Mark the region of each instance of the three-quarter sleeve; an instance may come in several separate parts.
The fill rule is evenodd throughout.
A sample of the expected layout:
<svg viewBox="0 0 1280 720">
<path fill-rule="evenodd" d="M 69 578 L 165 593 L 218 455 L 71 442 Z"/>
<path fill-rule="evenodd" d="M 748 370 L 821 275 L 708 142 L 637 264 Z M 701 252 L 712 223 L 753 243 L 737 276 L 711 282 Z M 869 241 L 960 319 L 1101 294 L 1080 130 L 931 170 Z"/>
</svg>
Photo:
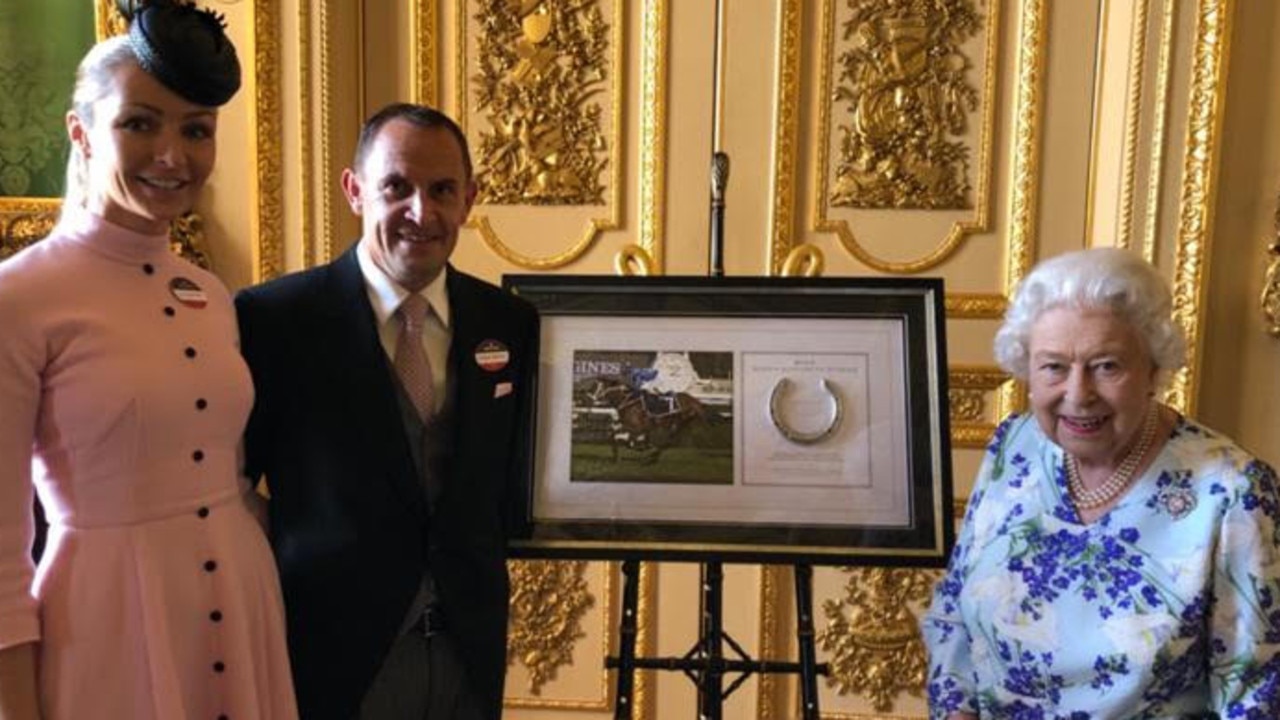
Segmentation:
<svg viewBox="0 0 1280 720">
<path fill-rule="evenodd" d="M 33 513 L 32 456 L 41 391 L 41 371 L 45 363 L 45 344 L 33 326 L 29 312 L 10 295 L 0 294 L 0 368 L 0 650 L 41 638 L 36 602 L 32 594 L 34 564 L 31 553 L 35 531 Z"/>
<path fill-rule="evenodd" d="M 1215 560 L 1212 608 L 1208 608 L 1210 629 L 1210 687 L 1212 707 L 1223 718 L 1280 718 L 1280 534 L 1280 498 L 1275 471 L 1266 464 L 1255 460 L 1244 466 L 1245 483 L 1232 493 L 1222 521 Z"/>
</svg>

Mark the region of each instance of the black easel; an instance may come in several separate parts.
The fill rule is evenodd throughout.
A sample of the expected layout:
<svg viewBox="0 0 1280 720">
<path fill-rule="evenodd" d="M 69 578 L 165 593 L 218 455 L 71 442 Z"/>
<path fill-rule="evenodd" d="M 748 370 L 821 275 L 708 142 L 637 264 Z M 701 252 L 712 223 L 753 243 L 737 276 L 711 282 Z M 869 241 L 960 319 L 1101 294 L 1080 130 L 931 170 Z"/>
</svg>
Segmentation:
<svg viewBox="0 0 1280 720">
<path fill-rule="evenodd" d="M 615 720 L 632 719 L 634 674 L 637 669 L 677 670 L 684 672 L 698 687 L 699 720 L 722 720 L 723 701 L 754 673 L 799 673 L 800 679 L 802 720 L 819 720 L 817 674 L 828 674 L 828 665 L 816 663 L 815 636 L 812 611 L 812 566 L 800 563 L 794 564 L 799 662 L 753 659 L 723 628 L 723 568 L 720 560 L 701 563 L 700 628 L 698 642 L 681 657 L 636 657 L 635 648 L 638 628 L 639 558 L 629 558 L 622 561 L 623 601 L 621 612 L 619 655 L 606 657 L 606 668 L 618 670 L 615 705 Z M 729 156 L 717 150 L 712 156 L 709 261 L 708 273 L 712 278 L 724 276 L 725 193 L 729 174 Z M 725 689 L 723 680 L 726 673 L 741 673 Z M 737 659 L 726 659 L 723 652 L 726 643 L 733 651 Z M 717 1 L 717 18 L 721 11 Z"/>
<path fill-rule="evenodd" d="M 722 630 L 722 601 L 723 569 L 719 561 L 704 562 L 701 567 L 701 614 L 699 639 L 693 647 L 681 657 L 635 657 L 639 576 L 639 559 L 627 559 L 622 562 L 623 586 L 623 603 L 621 611 L 619 655 L 606 657 L 606 668 L 618 670 L 614 720 L 632 719 L 634 672 L 639 669 L 678 670 L 684 672 L 698 687 L 699 720 L 722 720 L 723 701 L 754 673 L 799 673 L 801 688 L 801 719 L 818 720 L 817 676 L 829 672 L 828 664 L 816 662 L 815 639 L 812 611 L 812 567 L 806 564 L 794 564 L 799 662 L 762 660 L 752 659 L 733 638 Z M 725 673 L 741 673 L 726 689 L 723 685 Z M 725 643 L 737 654 L 737 659 L 726 659 L 723 652 Z"/>
</svg>

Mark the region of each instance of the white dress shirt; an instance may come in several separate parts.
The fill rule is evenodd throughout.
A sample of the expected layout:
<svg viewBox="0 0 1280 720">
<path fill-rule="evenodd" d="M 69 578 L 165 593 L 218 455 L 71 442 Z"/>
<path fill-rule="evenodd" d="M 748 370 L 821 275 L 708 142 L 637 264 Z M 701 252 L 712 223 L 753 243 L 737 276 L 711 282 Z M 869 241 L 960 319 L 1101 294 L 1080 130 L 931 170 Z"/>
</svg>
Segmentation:
<svg viewBox="0 0 1280 720">
<path fill-rule="evenodd" d="M 428 301 L 430 308 L 423 325 L 423 346 L 431 365 L 434 388 L 435 410 L 439 411 L 445 397 L 448 366 L 448 351 L 452 336 L 449 305 L 445 279 L 446 271 L 441 271 L 436 278 L 419 293 Z M 393 280 L 375 264 L 364 243 L 360 242 L 355 251 L 378 327 L 379 340 L 388 358 L 393 360 L 396 345 L 402 324 L 395 316 L 396 311 L 409 292 Z"/>
</svg>

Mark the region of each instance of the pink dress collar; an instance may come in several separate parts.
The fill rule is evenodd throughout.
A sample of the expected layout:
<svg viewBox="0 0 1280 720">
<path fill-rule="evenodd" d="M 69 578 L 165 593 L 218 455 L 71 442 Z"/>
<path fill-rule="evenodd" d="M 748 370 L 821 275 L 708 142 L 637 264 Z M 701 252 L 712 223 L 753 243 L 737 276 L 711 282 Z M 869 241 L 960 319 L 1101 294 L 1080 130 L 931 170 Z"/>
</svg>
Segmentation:
<svg viewBox="0 0 1280 720">
<path fill-rule="evenodd" d="M 152 235 L 137 232 L 112 223 L 92 212 L 81 209 L 69 209 L 63 213 L 56 232 L 70 240 L 110 259 L 125 263 L 137 263 L 157 260 L 169 254 L 169 236 L 165 234 Z"/>
</svg>

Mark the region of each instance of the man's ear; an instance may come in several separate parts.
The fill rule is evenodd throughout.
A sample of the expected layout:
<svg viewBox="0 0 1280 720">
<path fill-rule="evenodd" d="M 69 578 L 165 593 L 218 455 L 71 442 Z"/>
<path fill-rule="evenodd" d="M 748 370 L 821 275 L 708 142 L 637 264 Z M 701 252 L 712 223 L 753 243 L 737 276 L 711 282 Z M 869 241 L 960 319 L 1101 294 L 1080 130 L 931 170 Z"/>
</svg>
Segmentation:
<svg viewBox="0 0 1280 720">
<path fill-rule="evenodd" d="M 360 180 L 355 172 L 350 168 L 344 168 L 341 177 L 341 186 L 344 194 L 354 214 L 358 216 L 362 216 L 362 188 Z"/>
<path fill-rule="evenodd" d="M 83 158 L 88 159 L 90 155 L 89 130 L 83 121 L 74 110 L 66 112 L 65 123 L 70 141 L 80 152 Z"/>
<path fill-rule="evenodd" d="M 478 194 L 478 184 L 472 179 L 468 179 L 465 196 L 465 209 L 463 217 L 464 222 L 468 219 L 471 210 Z"/>
</svg>

